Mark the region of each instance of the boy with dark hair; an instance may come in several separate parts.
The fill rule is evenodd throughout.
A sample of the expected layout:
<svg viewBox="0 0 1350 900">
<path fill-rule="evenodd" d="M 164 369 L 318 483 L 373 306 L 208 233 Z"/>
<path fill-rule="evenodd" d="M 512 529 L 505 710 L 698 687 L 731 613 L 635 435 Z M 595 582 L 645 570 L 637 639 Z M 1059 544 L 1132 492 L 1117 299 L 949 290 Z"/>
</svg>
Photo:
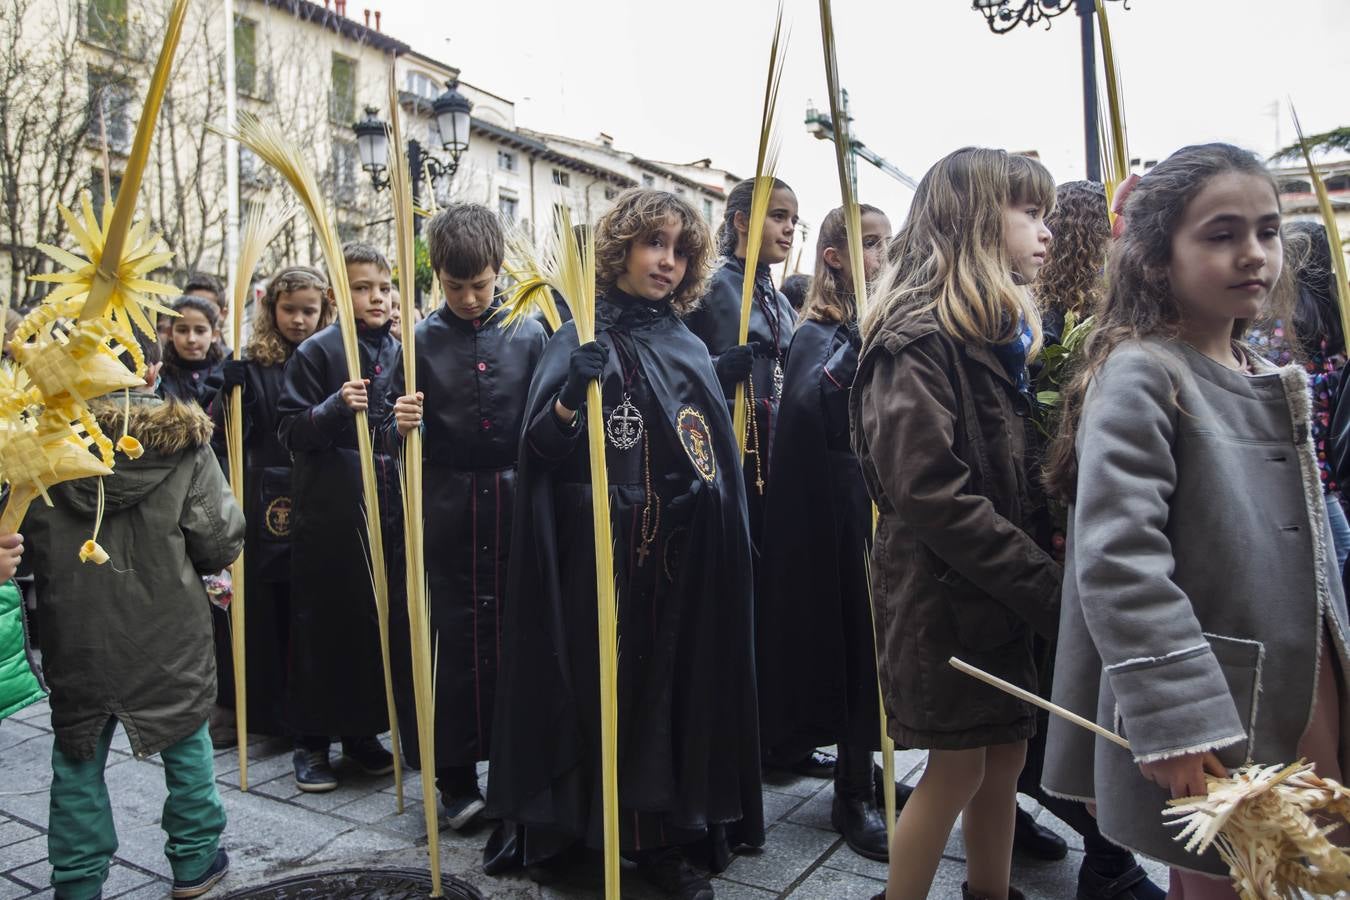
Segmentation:
<svg viewBox="0 0 1350 900">
<path fill-rule="evenodd" d="M 528 386 L 547 339 L 542 325 L 531 319 L 503 327 L 495 287 L 503 256 L 503 237 L 497 215 L 482 206 L 461 203 L 448 206 L 428 223 L 426 233 L 432 266 L 442 286 L 445 303 L 416 327 L 418 393 L 396 398 L 392 426 L 400 437 L 424 425 L 425 542 L 428 548 L 427 563 L 434 646 L 438 647 L 436 686 L 436 778 L 450 825 L 459 830 L 484 809 L 474 764 L 488 759 L 498 665 L 502 589 L 505 583 L 516 480 L 516 461 Z M 410 747 L 417 733 L 410 718 L 400 730 Z M 402 393 L 401 367 L 392 384 Z"/>
<path fill-rule="evenodd" d="M 244 521 L 210 447 L 211 421 L 197 406 L 158 398 L 152 389 L 160 367 L 158 342 L 141 340 L 147 364 L 146 385 L 129 393 L 128 431 L 145 449 L 138 459 L 120 457 L 112 475 L 65 482 L 51 489 L 52 506 L 33 504 L 22 527 L 34 570 L 42 627 L 40 642 L 56 740 L 53 750 L 48 843 L 55 896 L 80 900 L 99 896 L 118 842 L 103 774 L 116 725 L 120 720 L 138 759 L 160 753 L 169 790 L 162 819 L 175 899 L 202 896 L 226 875 L 229 857 L 218 847 L 226 816 L 216 789 L 207 720 L 217 690 L 209 602 L 200 576 L 222 570 L 236 558 L 243 545 Z M 72 562 L 101 511 L 100 541 L 114 556 L 107 566 Z M 122 430 L 124 400 L 95 401 L 90 408 L 107 434 Z"/>
<path fill-rule="evenodd" d="M 350 381 L 339 324 L 333 323 L 300 344 L 287 362 L 278 407 L 278 436 L 293 458 L 291 534 L 291 652 L 286 709 L 297 737 L 294 764 L 297 788 L 307 792 L 327 792 L 338 785 L 329 760 L 330 735 L 342 736 L 343 754 L 369 775 L 392 772 L 392 756 L 375 737 L 389 727 L 371 571 L 354 412 L 366 409 L 371 423 L 383 422 L 389 410 L 387 399 L 400 348 L 389 332 L 391 273 L 384 256 L 368 244 L 348 243 L 343 249 L 358 333 L 361 378 Z M 399 530 L 396 464 L 377 446 L 374 460 L 381 501 L 379 510 L 387 546 Z"/>
</svg>

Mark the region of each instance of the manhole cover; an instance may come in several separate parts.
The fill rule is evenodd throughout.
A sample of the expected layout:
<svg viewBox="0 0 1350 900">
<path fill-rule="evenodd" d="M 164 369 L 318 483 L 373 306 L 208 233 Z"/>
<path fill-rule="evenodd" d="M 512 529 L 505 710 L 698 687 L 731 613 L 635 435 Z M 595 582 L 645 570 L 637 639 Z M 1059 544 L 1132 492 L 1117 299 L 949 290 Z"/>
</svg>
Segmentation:
<svg viewBox="0 0 1350 900">
<path fill-rule="evenodd" d="M 348 898 L 352 900 L 402 900 L 406 898 L 428 898 L 432 886 L 429 872 L 408 869 L 351 869 L 314 873 L 285 879 L 231 893 L 225 900 L 318 900 L 322 898 Z M 443 875 L 442 887 L 445 900 L 483 900 L 482 895 L 469 885 Z"/>
</svg>

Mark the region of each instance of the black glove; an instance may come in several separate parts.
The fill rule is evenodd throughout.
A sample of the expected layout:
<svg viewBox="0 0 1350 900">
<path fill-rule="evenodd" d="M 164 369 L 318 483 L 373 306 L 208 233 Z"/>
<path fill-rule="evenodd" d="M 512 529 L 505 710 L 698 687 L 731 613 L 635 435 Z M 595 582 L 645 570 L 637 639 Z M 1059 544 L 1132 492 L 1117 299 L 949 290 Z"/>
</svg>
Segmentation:
<svg viewBox="0 0 1350 900">
<path fill-rule="evenodd" d="M 728 390 L 747 379 L 752 370 L 756 348 L 756 344 L 745 344 L 732 347 L 719 356 L 714 368 L 717 376 L 724 389 Z"/>
<path fill-rule="evenodd" d="M 857 321 L 849 321 L 846 325 L 848 341 L 855 351 L 860 350 L 862 343 L 862 339 L 859 326 Z"/>
<path fill-rule="evenodd" d="M 559 395 L 558 400 L 564 408 L 571 410 L 580 409 L 590 382 L 595 380 L 603 373 L 610 354 L 608 346 L 592 341 L 573 350 L 570 356 L 567 379 Z"/>
<path fill-rule="evenodd" d="M 230 358 L 224 361 L 221 371 L 222 383 L 222 390 L 227 392 L 236 386 L 241 387 L 245 386 L 247 366 L 245 361 Z"/>
</svg>

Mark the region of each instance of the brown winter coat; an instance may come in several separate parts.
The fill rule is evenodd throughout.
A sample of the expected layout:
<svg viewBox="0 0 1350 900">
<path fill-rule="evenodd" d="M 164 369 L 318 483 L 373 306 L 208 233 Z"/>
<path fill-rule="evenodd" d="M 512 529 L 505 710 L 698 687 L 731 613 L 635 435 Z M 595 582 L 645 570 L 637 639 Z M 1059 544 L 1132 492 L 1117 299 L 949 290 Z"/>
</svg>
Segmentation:
<svg viewBox="0 0 1350 900">
<path fill-rule="evenodd" d="M 895 313 L 865 343 L 850 405 L 854 445 L 879 514 L 872 555 L 872 581 L 879 645 L 879 669 L 890 734 L 898 743 L 911 748 L 962 749 L 1026 739 L 1036 731 L 1033 708 L 952 669 L 947 661 L 954 655 L 1032 691 L 1038 687 L 1031 634 L 1054 635 L 1057 622 L 1061 570 L 1028 532 L 1043 507 L 1027 453 L 1034 449 L 1029 404 L 988 346 L 961 344 L 941 331 L 933 314 Z"/>
<path fill-rule="evenodd" d="M 97 507 L 99 478 L 87 478 L 60 484 L 51 490 L 53 507 L 34 502 L 22 526 L 36 579 L 43 665 L 51 691 L 52 722 L 61 752 L 76 759 L 92 759 L 98 736 L 110 715 L 120 720 L 138 757 L 151 755 L 191 734 L 205 722 L 216 693 L 211 617 L 201 575 L 223 570 L 243 548 L 244 521 L 209 445 L 212 422 L 197 406 L 133 392 L 129 431 L 146 449 L 136 461 L 119 454 L 113 474 L 104 478 L 105 510 L 98 541 L 111 557 L 105 565 L 81 564 L 77 552 L 91 534 Z M 120 436 L 122 403 L 95 403 L 97 419 L 107 435 Z"/>
</svg>

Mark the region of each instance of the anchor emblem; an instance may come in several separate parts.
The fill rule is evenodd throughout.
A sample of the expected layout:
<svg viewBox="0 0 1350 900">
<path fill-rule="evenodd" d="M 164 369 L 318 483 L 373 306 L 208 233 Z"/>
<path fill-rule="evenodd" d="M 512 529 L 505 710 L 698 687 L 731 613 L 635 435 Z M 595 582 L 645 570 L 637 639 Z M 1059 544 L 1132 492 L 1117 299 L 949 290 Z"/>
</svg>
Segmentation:
<svg viewBox="0 0 1350 900">
<path fill-rule="evenodd" d="M 643 435 L 644 423 L 641 414 L 637 407 L 631 403 L 630 395 L 625 393 L 619 406 L 612 411 L 607 421 L 606 430 L 609 441 L 618 450 L 628 450 L 637 445 Z"/>
</svg>

